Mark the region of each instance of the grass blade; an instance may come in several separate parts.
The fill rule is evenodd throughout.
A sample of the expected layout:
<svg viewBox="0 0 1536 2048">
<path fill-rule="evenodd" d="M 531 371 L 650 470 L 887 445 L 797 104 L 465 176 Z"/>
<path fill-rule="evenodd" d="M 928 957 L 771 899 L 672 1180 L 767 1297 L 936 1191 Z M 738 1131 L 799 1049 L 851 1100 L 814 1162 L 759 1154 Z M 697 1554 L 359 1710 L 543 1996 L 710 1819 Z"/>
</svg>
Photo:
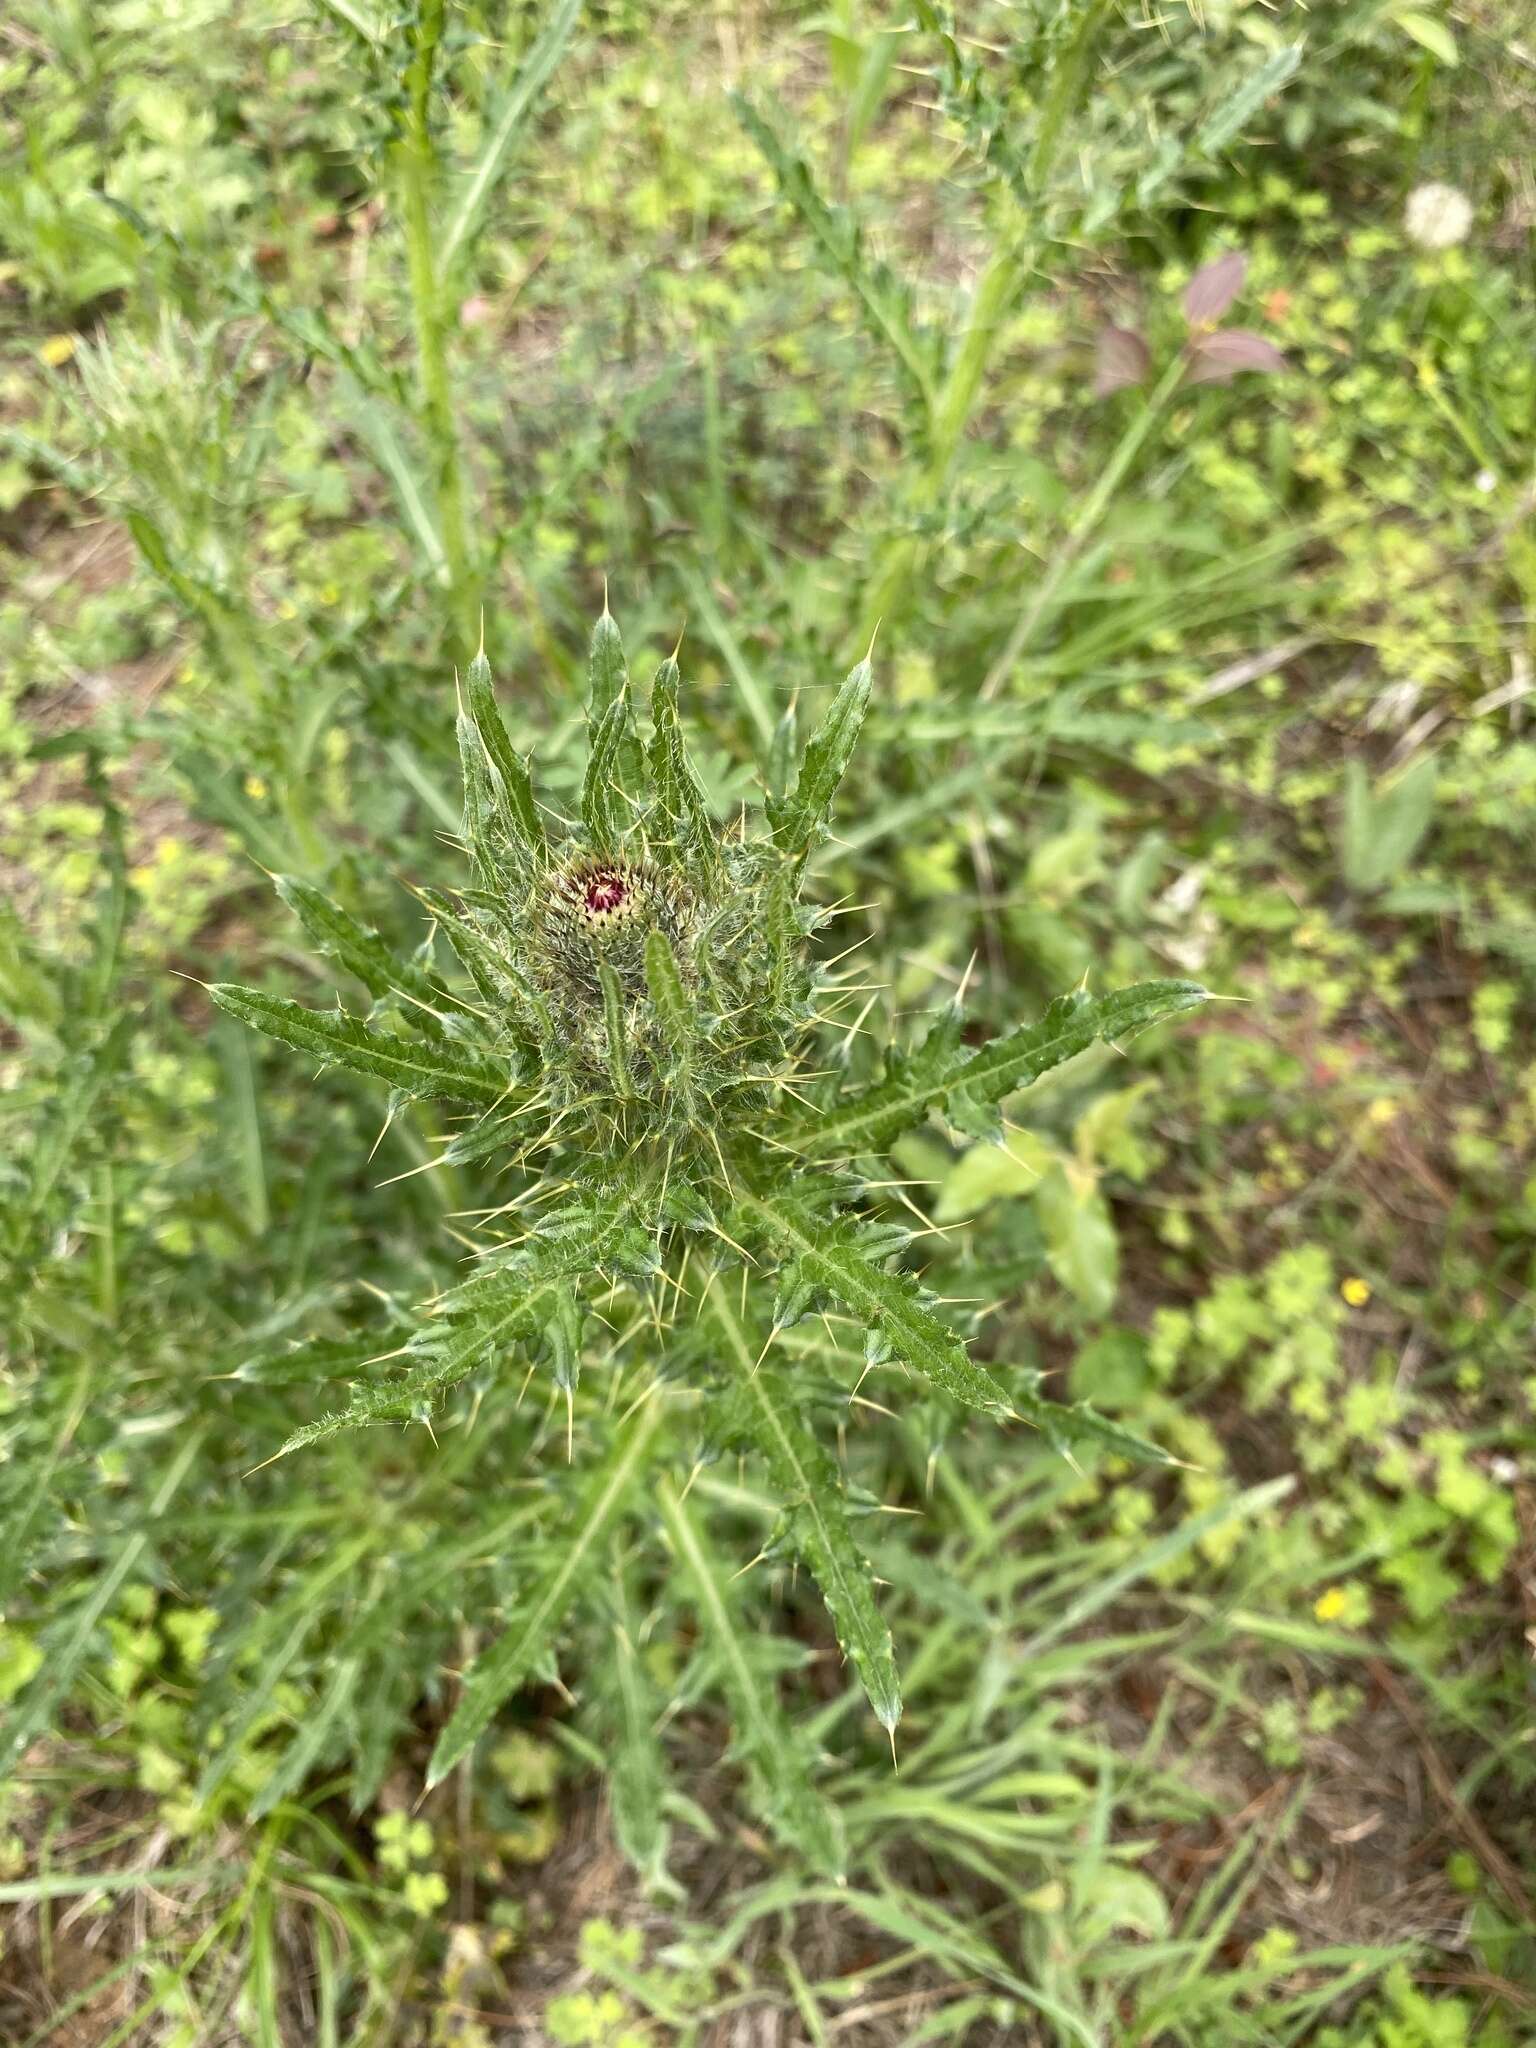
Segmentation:
<svg viewBox="0 0 1536 2048">
<path fill-rule="evenodd" d="M 50 1645 L 47 1661 L 19 1699 L 0 1743 L 0 1781 L 5 1777 L 36 1736 L 51 1723 L 56 1708 L 67 1693 L 89 1649 L 96 1628 L 149 1545 L 151 1532 L 147 1528 L 134 1531 L 122 1542 L 109 1564 L 104 1558 L 92 1592 L 77 1612 L 68 1633 L 57 1646 Z M 149 1503 L 146 1520 L 150 1525 L 165 1512 L 203 1445 L 202 1431 L 191 1432 Z"/>
<path fill-rule="evenodd" d="M 491 121 L 477 159 L 461 185 L 443 235 L 438 268 L 438 276 L 445 279 L 462 252 L 476 239 L 489 198 L 525 123 L 558 64 L 580 13 L 581 0 L 558 0 L 545 25 L 524 56 Z"/>
</svg>

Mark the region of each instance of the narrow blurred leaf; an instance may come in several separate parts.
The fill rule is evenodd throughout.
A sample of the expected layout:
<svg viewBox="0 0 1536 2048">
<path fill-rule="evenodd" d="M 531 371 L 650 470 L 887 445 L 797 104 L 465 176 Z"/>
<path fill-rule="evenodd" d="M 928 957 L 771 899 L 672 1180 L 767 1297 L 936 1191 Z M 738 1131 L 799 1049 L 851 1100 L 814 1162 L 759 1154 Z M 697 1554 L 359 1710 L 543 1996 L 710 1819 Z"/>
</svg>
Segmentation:
<svg viewBox="0 0 1536 2048">
<path fill-rule="evenodd" d="M 1374 892 L 1400 876 L 1433 821 L 1438 768 L 1434 755 L 1425 754 L 1399 774 L 1373 786 L 1363 765 L 1356 759 L 1346 764 L 1343 815 L 1339 854 L 1348 885 L 1361 892 Z"/>
<path fill-rule="evenodd" d="M 1281 91 L 1299 68 L 1305 44 L 1299 41 L 1274 52 L 1260 64 L 1236 90 L 1225 96 L 1197 131 L 1194 145 L 1199 154 L 1212 155 L 1225 149 L 1272 96 Z"/>
<path fill-rule="evenodd" d="M 556 0 L 539 33 L 529 47 L 491 115 L 478 156 L 459 189 L 442 237 L 437 274 L 445 280 L 460 255 L 473 247 L 493 191 L 523 127 L 560 60 L 580 13 L 581 0 Z"/>
<path fill-rule="evenodd" d="M 859 226 L 845 210 L 832 206 L 821 196 L 807 162 L 784 140 L 764 115 L 738 92 L 730 96 L 739 120 L 774 172 L 783 195 L 793 207 L 829 267 L 855 293 L 870 328 L 890 348 L 912 401 L 925 422 L 932 415 L 938 351 L 935 339 L 916 324 L 910 290 L 885 264 L 868 256 Z"/>
<path fill-rule="evenodd" d="M 1395 16 L 1395 25 L 1446 67 L 1456 67 L 1459 62 L 1459 50 L 1453 30 L 1444 19 L 1414 8 Z"/>
<path fill-rule="evenodd" d="M 164 1514 L 203 1446 L 203 1432 L 194 1429 L 187 1434 L 171 1466 L 146 1503 L 144 1527 L 130 1533 L 98 1559 L 88 1593 L 57 1634 L 46 1641 L 47 1661 L 11 1707 L 0 1740 L 0 1780 L 4 1780 L 37 1735 L 53 1724 L 55 1712 L 68 1693 L 81 1664 L 91 1647 L 96 1629 L 150 1545 L 158 1518 Z"/>
<path fill-rule="evenodd" d="M 695 1516 L 678 1496 L 669 1478 L 661 1478 L 655 1495 L 671 1544 L 689 1580 L 707 1641 L 718 1661 L 721 1679 L 733 1712 L 735 1747 L 745 1762 L 763 1808 L 777 1831 L 820 1869 L 833 1875 L 842 1869 L 843 1855 L 832 1807 L 811 1782 L 803 1742 L 787 1718 L 772 1681 L 758 1667 L 753 1654 L 761 1637 L 755 1623 L 749 1627 L 738 1613 L 730 1572 L 712 1553 Z"/>
</svg>

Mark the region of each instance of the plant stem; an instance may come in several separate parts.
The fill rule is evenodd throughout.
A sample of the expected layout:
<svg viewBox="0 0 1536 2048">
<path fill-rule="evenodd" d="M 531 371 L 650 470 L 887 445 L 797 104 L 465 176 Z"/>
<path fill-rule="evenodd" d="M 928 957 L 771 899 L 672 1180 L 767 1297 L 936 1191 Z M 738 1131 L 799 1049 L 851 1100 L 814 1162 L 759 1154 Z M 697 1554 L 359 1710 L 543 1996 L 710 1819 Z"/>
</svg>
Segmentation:
<svg viewBox="0 0 1536 2048">
<path fill-rule="evenodd" d="M 415 50 L 406 74 L 407 106 L 403 137 L 397 150 L 422 422 L 431 451 L 435 503 L 457 651 L 466 658 L 478 641 L 477 608 L 472 581 L 458 425 L 448 358 L 445 295 L 434 254 L 431 202 L 439 168 L 430 120 L 430 99 L 436 57 L 444 26 L 444 0 L 423 0 L 414 33 Z"/>
<path fill-rule="evenodd" d="M 1143 408 L 1120 439 L 1094 485 L 1081 504 L 1031 601 L 1014 625 L 1003 648 L 989 670 L 979 694 L 982 701 L 993 699 L 1030 643 L 1044 612 L 1107 510 L 1115 492 L 1166 407 L 1186 368 L 1186 356 L 1179 350 L 1174 356 Z"/>
<path fill-rule="evenodd" d="M 945 500 L 959 446 L 971 418 L 1003 319 L 1015 298 L 1030 259 L 1024 243 L 1012 239 L 996 252 L 975 286 L 968 323 L 930 414 L 928 461 L 914 483 L 908 502 L 917 517 L 930 516 Z M 861 644 L 866 643 L 881 622 L 900 607 L 904 594 L 914 589 L 931 544 L 918 536 L 903 534 L 890 541 L 882 552 L 860 631 Z"/>
</svg>

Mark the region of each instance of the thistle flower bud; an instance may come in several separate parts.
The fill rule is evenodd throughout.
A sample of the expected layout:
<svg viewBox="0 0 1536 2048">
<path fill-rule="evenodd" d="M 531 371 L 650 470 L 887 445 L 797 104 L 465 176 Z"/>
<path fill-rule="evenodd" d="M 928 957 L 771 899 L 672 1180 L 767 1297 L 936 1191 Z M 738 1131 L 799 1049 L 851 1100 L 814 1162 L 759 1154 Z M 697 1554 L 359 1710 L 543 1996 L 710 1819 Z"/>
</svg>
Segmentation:
<svg viewBox="0 0 1536 2048">
<path fill-rule="evenodd" d="M 795 900 L 806 856 L 819 836 L 867 700 L 867 669 L 855 670 L 811 746 L 795 793 L 770 807 L 770 833 L 753 840 L 718 830 L 690 761 L 678 713 L 680 679 L 675 661 L 664 662 L 651 689 L 651 744 L 643 748 L 634 722 L 632 689 L 617 628 L 606 613 L 593 633 L 588 754 L 578 824 L 553 841 L 538 819 L 528 769 L 510 747 L 482 656 L 468 676 L 469 710 L 461 725 L 466 787 L 465 837 L 480 885 L 462 913 L 499 966 L 499 1036 L 537 1075 L 565 1137 L 579 1146 L 590 1169 L 662 1138 L 672 1150 L 742 1112 L 792 1058 L 813 1014 L 814 979 L 805 948 L 816 918 Z"/>
</svg>

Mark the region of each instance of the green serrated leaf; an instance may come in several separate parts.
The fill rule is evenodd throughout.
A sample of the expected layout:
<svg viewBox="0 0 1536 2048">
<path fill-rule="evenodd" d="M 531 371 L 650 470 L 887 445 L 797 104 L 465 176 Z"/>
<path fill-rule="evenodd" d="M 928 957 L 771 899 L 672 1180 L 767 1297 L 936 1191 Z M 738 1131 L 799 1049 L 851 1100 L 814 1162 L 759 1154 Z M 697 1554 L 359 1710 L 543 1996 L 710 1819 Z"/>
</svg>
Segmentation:
<svg viewBox="0 0 1536 2048">
<path fill-rule="evenodd" d="M 512 746 L 495 696 L 489 664 L 481 651 L 470 664 L 465 677 L 471 719 L 495 773 L 497 810 L 510 844 L 532 866 L 542 865 L 547 852 L 546 836 L 535 800 L 528 766 Z"/>
<path fill-rule="evenodd" d="M 655 817 L 660 827 L 654 837 L 676 844 L 686 858 L 712 870 L 717 863 L 716 840 L 705 796 L 688 756 L 678 711 L 680 676 L 676 659 L 668 658 L 656 671 L 651 694 L 652 737 L 649 752 L 650 775 L 655 799 Z"/>
<path fill-rule="evenodd" d="M 647 986 L 657 1017 L 670 1044 L 685 1060 L 698 1030 L 696 1011 L 667 935 L 658 928 L 646 935 L 645 970 Z"/>
<path fill-rule="evenodd" d="M 962 1340 L 924 1304 L 921 1287 L 911 1275 L 884 1270 L 892 1247 L 889 1232 L 870 1232 L 851 1218 L 824 1219 L 807 1203 L 780 1191 L 767 1196 L 745 1195 L 739 1204 L 747 1228 L 760 1237 L 765 1234 L 793 1263 L 794 1275 L 776 1319 L 782 1324 L 803 1315 L 817 1296 L 830 1296 L 882 1337 L 894 1355 L 945 1393 L 967 1405 L 999 1416 L 1012 1413 L 1009 1398 L 993 1376 L 971 1359 Z"/>
<path fill-rule="evenodd" d="M 854 750 L 868 706 L 871 686 L 871 666 L 867 657 L 848 674 L 808 744 L 794 791 L 784 799 L 768 798 L 766 811 L 775 844 L 792 859 L 801 863 L 826 834 L 832 805 Z"/>
<path fill-rule="evenodd" d="M 618 1432 L 604 1460 L 591 1475 L 576 1513 L 553 1550 L 546 1571 L 520 1596 L 518 1618 L 510 1628 L 468 1668 L 458 1705 L 434 1748 L 427 1770 L 427 1788 L 438 1784 L 472 1747 L 506 1699 L 522 1684 L 538 1658 L 553 1645 L 555 1634 L 586 1578 L 596 1569 L 604 1538 L 648 1461 L 651 1445 L 666 1410 L 663 1400 L 653 1392 Z"/>
<path fill-rule="evenodd" d="M 409 1040 L 372 1027 L 342 1011 L 315 1012 L 294 1001 L 231 984 L 211 984 L 206 991 L 218 1006 L 257 1030 L 322 1061 L 383 1081 L 411 1096 L 463 1102 L 496 1103 L 506 1098 L 513 1078 L 509 1071 L 467 1048 L 439 1038 L 425 1041 Z"/>
<path fill-rule="evenodd" d="M 626 793 L 622 767 L 623 754 L 634 742 L 628 700 L 622 696 L 611 702 L 593 727 L 588 764 L 581 789 L 580 806 L 583 819 L 596 845 L 609 850 L 617 847 L 634 814 Z"/>
<path fill-rule="evenodd" d="M 1177 1462 L 1167 1450 L 1106 1416 L 1086 1402 L 1064 1403 L 1052 1400 L 1039 1392 L 1037 1387 L 1017 1385 L 1013 1394 L 1013 1409 L 1020 1418 L 1038 1428 L 1058 1454 L 1066 1456 L 1073 1445 L 1092 1445 L 1138 1463 L 1168 1466 Z"/>
<path fill-rule="evenodd" d="M 903 1063 L 879 1082 L 832 1105 L 825 1114 L 793 1127 L 787 1141 L 805 1157 L 854 1156 L 883 1147 L 958 1090 L 972 1112 L 1028 1085 L 1099 1040 L 1120 1045 L 1154 1023 L 1191 1011 L 1210 999 L 1208 991 L 1187 981 L 1166 980 L 1142 983 L 1097 999 L 1080 992 L 1056 999 L 1037 1024 L 1021 1028 L 972 1053 L 956 1045 L 945 1058 L 916 1064 Z"/>
<path fill-rule="evenodd" d="M 463 1004 L 439 987 L 415 963 L 397 958 L 376 931 L 360 923 L 316 887 L 299 877 L 278 874 L 273 880 L 281 900 L 294 912 L 319 950 L 359 981 L 376 1000 L 401 990 L 422 1006 L 425 1020 L 437 1009 L 463 1010 Z"/>
<path fill-rule="evenodd" d="M 723 1277 L 715 1272 L 705 1293 L 702 1309 L 735 1370 L 734 1409 L 747 1435 L 763 1454 L 783 1504 L 791 1540 L 820 1590 L 840 1644 L 856 1669 L 880 1725 L 890 1732 L 900 1719 L 902 1703 L 890 1633 L 876 1604 L 871 1568 L 852 1537 L 843 1479 L 836 1463 L 801 1420 L 799 1403 L 790 1383 L 759 1363 L 763 1345 L 734 1305 Z"/>
</svg>

